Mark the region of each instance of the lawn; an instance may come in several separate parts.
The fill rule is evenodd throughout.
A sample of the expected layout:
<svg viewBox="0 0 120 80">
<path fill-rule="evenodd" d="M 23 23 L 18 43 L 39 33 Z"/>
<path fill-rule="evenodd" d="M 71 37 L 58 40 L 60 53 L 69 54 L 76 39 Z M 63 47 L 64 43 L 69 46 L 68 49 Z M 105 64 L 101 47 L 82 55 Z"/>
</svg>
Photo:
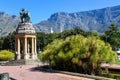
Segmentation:
<svg viewBox="0 0 120 80">
<path fill-rule="evenodd" d="M 115 63 L 116 64 L 120 64 L 120 60 L 116 60 Z"/>
</svg>

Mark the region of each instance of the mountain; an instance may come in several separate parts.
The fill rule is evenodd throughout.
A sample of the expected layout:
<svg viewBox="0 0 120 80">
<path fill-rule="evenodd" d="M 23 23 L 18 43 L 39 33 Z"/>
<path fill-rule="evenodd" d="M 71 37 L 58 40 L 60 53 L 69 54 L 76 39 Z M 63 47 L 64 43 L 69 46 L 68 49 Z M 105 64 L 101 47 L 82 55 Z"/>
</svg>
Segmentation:
<svg viewBox="0 0 120 80">
<path fill-rule="evenodd" d="M 109 7 L 101 9 L 93 10 L 89 11 L 77 12 L 73 13 L 59 12 L 52 15 L 51 16 L 48 20 L 44 21 L 42 21 L 39 23 L 35 25 L 37 29 L 42 31 L 49 32 L 50 32 L 50 28 L 52 27 L 55 32 L 60 32 L 61 29 L 65 30 L 74 28 L 75 27 L 79 27 L 84 30 L 89 30 L 101 33 L 105 31 L 111 23 L 117 23 L 117 24 L 120 28 L 119 24 L 120 26 L 120 6 L 116 6 L 114 7 Z"/>
<path fill-rule="evenodd" d="M 1 36 L 6 35 L 10 32 L 14 31 L 16 28 L 20 20 L 19 17 L 18 17 L 14 15 L 12 15 L 12 16 L 7 14 L 7 13 L 1 11 L 0 14 L 0 36 L 3 35 Z"/>
<path fill-rule="evenodd" d="M 97 32 L 101 33 L 105 31 L 111 23 L 116 23 L 120 28 L 120 6 L 115 6 L 113 7 L 109 7 L 101 9 L 87 11 L 79 12 L 70 13 L 64 12 L 59 12 L 52 14 L 48 20 L 42 21 L 36 24 L 34 24 L 34 25 L 36 29 L 36 31 L 42 31 L 48 33 L 50 32 L 51 28 L 52 28 L 54 32 L 61 32 L 59 31 L 64 30 L 73 29 L 75 27 L 79 27 L 84 30 L 88 30 Z M 9 15 L 6 13 L 1 11 L 0 14 L 0 36 L 2 35 L 6 35 L 10 32 L 11 32 L 15 30 L 17 26 L 20 21 L 20 18 L 14 15 Z"/>
</svg>

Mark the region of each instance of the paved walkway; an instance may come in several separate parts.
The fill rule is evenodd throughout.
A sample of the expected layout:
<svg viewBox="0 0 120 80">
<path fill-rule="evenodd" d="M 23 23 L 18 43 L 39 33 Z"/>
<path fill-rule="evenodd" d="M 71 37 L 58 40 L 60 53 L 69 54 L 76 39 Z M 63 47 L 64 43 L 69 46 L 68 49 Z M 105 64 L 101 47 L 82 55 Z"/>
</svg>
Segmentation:
<svg viewBox="0 0 120 80">
<path fill-rule="evenodd" d="M 119 69 L 120 71 L 120 65 L 116 64 L 111 65 L 109 64 L 105 64 L 105 63 L 100 66 L 103 67 L 105 68 L 105 67 L 113 69 Z"/>
<path fill-rule="evenodd" d="M 45 72 L 41 70 L 35 70 L 33 69 L 37 66 L 32 66 L 28 65 L 30 66 L 0 66 L 0 73 L 7 73 L 5 72 L 9 73 L 10 77 L 12 77 L 18 80 L 93 80 L 91 79 L 80 77 L 68 75 L 57 73 L 53 73 Z"/>
</svg>

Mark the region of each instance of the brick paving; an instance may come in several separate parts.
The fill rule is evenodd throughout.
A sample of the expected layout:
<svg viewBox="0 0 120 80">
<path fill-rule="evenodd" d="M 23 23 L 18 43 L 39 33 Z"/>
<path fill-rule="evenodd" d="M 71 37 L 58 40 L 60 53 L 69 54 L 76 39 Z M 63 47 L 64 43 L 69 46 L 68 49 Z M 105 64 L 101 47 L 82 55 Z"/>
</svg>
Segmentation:
<svg viewBox="0 0 120 80">
<path fill-rule="evenodd" d="M 30 66 L 26 65 L 28 66 L 0 66 L 0 73 L 9 73 L 9 76 L 18 80 L 94 80 L 92 79 L 91 79 L 80 77 L 63 74 L 57 73 L 51 73 L 38 70 L 31 70 L 35 67 L 37 66 L 33 66 L 29 65 Z"/>
</svg>

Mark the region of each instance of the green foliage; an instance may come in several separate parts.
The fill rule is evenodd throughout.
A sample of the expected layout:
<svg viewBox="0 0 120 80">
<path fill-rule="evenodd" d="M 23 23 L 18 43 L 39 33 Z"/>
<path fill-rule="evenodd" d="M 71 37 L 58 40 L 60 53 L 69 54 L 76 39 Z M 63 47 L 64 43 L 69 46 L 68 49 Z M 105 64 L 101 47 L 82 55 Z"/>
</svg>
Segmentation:
<svg viewBox="0 0 120 80">
<path fill-rule="evenodd" d="M 64 39 L 57 39 L 55 40 L 51 43 L 47 45 L 42 53 L 40 53 L 39 58 L 40 58 L 42 62 L 49 62 L 52 67 L 58 69 L 62 69 L 72 71 L 76 71 L 89 74 L 98 74 L 97 70 L 98 71 L 100 71 L 100 64 L 103 62 L 107 62 L 111 64 L 115 61 L 116 53 L 114 51 L 113 52 L 111 47 L 108 43 L 107 45 L 101 40 L 97 37 L 92 36 L 86 37 L 84 37 L 80 35 L 74 35 L 76 36 L 71 36 Z"/>
<path fill-rule="evenodd" d="M 105 31 L 105 34 L 101 36 L 101 40 L 102 38 L 107 44 L 107 42 L 111 44 L 113 50 L 115 50 L 120 47 L 120 31 L 117 25 L 113 23 L 113 24 L 110 25 L 109 30 Z"/>
<path fill-rule="evenodd" d="M 3 46 L 3 42 L 5 37 L 0 37 L 0 50 L 2 50 Z"/>
<path fill-rule="evenodd" d="M 11 52 L 6 50 L 2 50 L 1 52 L 0 50 L 0 61 L 8 61 L 14 59 L 15 55 L 14 57 L 14 53 Z"/>
<path fill-rule="evenodd" d="M 43 49 L 44 45 L 45 33 L 41 32 L 37 32 L 37 36 L 36 34 L 37 38 L 37 47 Z"/>
<path fill-rule="evenodd" d="M 40 49 L 42 52 L 45 46 L 46 46 L 54 40 L 57 39 L 64 39 L 69 36 L 74 35 L 80 34 L 84 36 L 98 35 L 96 34 L 98 33 L 94 33 L 89 31 L 84 31 L 79 28 L 80 27 L 75 27 L 75 28 L 70 30 L 66 30 L 61 33 L 53 33 L 47 34 L 43 32 L 38 32 L 36 33 L 37 39 L 37 49 Z M 0 50 L 4 50 L 5 49 L 9 50 L 14 51 L 15 47 L 15 34 L 17 33 L 14 32 L 9 33 L 7 36 L 1 37 L 0 38 Z"/>
<path fill-rule="evenodd" d="M 11 33 L 10 32 L 7 36 L 1 37 L 1 50 L 5 50 L 3 49 L 14 51 L 15 47 L 15 32 Z"/>
<path fill-rule="evenodd" d="M 50 43 L 55 39 L 57 38 L 58 34 L 57 33 L 47 34 L 43 33 L 45 32 L 37 32 L 37 47 L 41 49 L 42 51 L 44 47 Z"/>
<path fill-rule="evenodd" d="M 78 34 L 88 37 L 86 36 L 91 36 L 92 35 L 97 36 L 98 34 L 96 32 L 86 31 L 83 30 L 78 27 L 74 27 L 76 28 L 70 30 L 66 30 L 61 33 L 60 32 L 58 38 L 60 38 L 64 39 L 69 36 L 75 35 L 79 35 Z"/>
</svg>

